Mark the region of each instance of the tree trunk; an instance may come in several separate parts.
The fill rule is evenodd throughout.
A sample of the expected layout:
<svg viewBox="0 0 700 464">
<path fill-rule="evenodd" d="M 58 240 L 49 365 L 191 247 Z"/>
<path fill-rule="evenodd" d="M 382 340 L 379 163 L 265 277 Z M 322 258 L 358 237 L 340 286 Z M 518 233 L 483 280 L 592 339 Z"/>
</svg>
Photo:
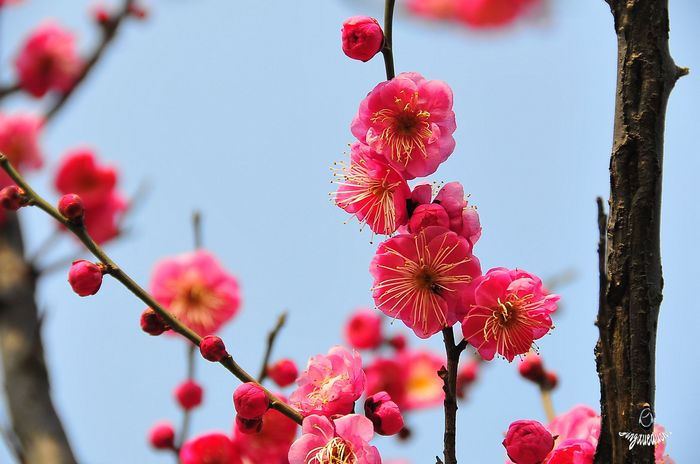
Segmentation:
<svg viewBox="0 0 700 464">
<path fill-rule="evenodd" d="M 667 0 L 607 0 L 613 13 L 618 42 L 618 69 L 613 146 L 610 165 L 611 184 L 610 209 L 607 225 L 607 248 L 602 236 L 606 264 L 600 268 L 606 274 L 601 279 L 600 305 L 597 323 L 600 337 L 595 350 L 601 389 L 601 433 L 595 460 L 595 464 L 654 464 L 654 447 L 638 445 L 629 450 L 629 443 L 620 433 L 651 434 L 650 417 L 644 410 L 654 413 L 656 331 L 663 284 L 660 253 L 660 222 L 664 121 L 668 97 L 677 79 L 688 71 L 676 67 L 670 55 L 668 45 L 669 24 Z"/>
<path fill-rule="evenodd" d="M 28 464 L 68 464 L 76 462 L 61 423 L 51 400 L 49 380 L 43 353 L 41 334 L 41 323 L 34 298 L 36 274 L 25 261 L 21 231 L 16 215 L 8 213 L 7 222 L 0 229 L 0 348 L 4 373 L 5 389 L 14 433 L 20 445 L 18 458 Z"/>
</svg>

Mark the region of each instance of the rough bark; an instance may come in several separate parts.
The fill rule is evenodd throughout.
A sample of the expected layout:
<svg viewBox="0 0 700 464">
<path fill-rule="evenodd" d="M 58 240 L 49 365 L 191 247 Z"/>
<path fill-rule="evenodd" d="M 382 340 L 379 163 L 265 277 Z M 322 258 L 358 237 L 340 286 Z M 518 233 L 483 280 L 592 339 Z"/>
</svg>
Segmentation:
<svg viewBox="0 0 700 464">
<path fill-rule="evenodd" d="M 23 244 L 19 223 L 16 216 L 8 213 L 8 221 L 0 230 L 0 346 L 6 391 L 13 431 L 20 444 L 21 460 L 29 464 L 67 464 L 76 462 L 60 420 L 53 405 L 50 393 L 50 386 L 44 356 L 41 335 L 41 321 L 34 298 L 36 282 L 36 272 L 25 262 Z"/>
<path fill-rule="evenodd" d="M 651 434 L 651 427 L 644 427 L 638 418 L 645 407 L 654 412 L 656 331 L 663 284 L 660 251 L 660 222 L 664 121 L 668 97 L 677 79 L 688 71 L 676 67 L 670 55 L 668 45 L 669 24 L 667 0 L 608 0 L 614 19 L 618 42 L 618 71 L 613 145 L 610 166 L 611 183 L 605 264 L 600 270 L 606 274 L 601 280 L 600 306 L 597 323 L 600 337 L 596 349 L 596 358 L 601 388 L 601 433 L 595 460 L 596 464 L 650 464 L 654 462 L 652 446 L 636 446 L 629 450 L 629 443 L 618 433 L 623 432 Z"/>
</svg>

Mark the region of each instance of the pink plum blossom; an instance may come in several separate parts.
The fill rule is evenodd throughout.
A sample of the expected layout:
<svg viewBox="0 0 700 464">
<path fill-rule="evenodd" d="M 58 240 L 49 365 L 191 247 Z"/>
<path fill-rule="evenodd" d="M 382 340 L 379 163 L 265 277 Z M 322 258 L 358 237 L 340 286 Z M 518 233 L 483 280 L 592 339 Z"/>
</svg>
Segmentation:
<svg viewBox="0 0 700 464">
<path fill-rule="evenodd" d="M 430 226 L 423 229 L 415 235 L 409 234 L 398 235 L 382 243 L 379 247 L 370 265 L 370 271 L 374 278 L 373 297 L 378 308 L 388 316 L 400 319 L 421 338 L 427 338 L 446 327 L 450 327 L 464 316 L 461 312 L 464 308 L 470 282 L 481 273 L 479 261 L 473 256 L 468 242 L 445 228 L 436 226 Z"/>
<path fill-rule="evenodd" d="M 179 462 L 182 464 L 242 464 L 235 446 L 233 442 L 227 435 L 220 433 L 208 433 L 193 438 L 184 443 L 179 453 Z"/>
<path fill-rule="evenodd" d="M 554 444 L 554 439 L 550 432 L 539 422 L 532 420 L 521 420 L 511 423 L 502 444 L 506 449 L 508 455 L 516 464 L 541 464 L 553 448 Z"/>
<path fill-rule="evenodd" d="M 289 464 L 325 464 L 329 463 L 346 464 L 381 464 L 381 459 L 377 448 L 368 444 L 374 434 L 373 423 L 364 416 L 352 414 L 332 420 L 324 416 L 312 415 L 305 418 L 302 425 L 302 436 L 292 444 L 289 453 Z"/>
<path fill-rule="evenodd" d="M 82 63 L 76 52 L 74 36 L 54 22 L 45 22 L 32 32 L 23 45 L 15 61 L 20 87 L 35 97 L 43 97 L 50 89 L 65 93 L 72 87 L 82 67 Z"/>
<path fill-rule="evenodd" d="M 552 326 L 551 313 L 556 310 L 557 295 L 548 294 L 539 278 L 523 270 L 510 270 L 503 268 L 494 268 L 474 281 L 468 294 L 467 303 L 468 313 L 462 323 L 463 336 L 477 349 L 482 358 L 490 360 L 498 353 L 509 361 L 513 360 L 515 356 L 529 352 L 533 342 L 548 333 Z"/>
<path fill-rule="evenodd" d="M 179 320 L 201 336 L 211 335 L 236 314 L 240 306 L 240 291 L 236 278 L 227 272 L 213 255 L 206 251 L 199 250 L 172 258 L 166 258 L 156 264 L 152 276 L 150 290 L 156 300 L 170 310 Z"/>
<path fill-rule="evenodd" d="M 456 0 L 408 0 L 407 5 L 409 11 L 419 16 L 431 19 L 451 19 L 454 14 Z"/>
<path fill-rule="evenodd" d="M 402 175 L 388 164 L 384 158 L 374 153 L 368 146 L 361 143 L 356 143 L 351 146 L 350 165 L 341 165 L 340 173 L 334 173 L 335 181 L 339 186 L 335 196 L 335 203 L 347 212 L 357 217 L 361 224 L 367 224 L 374 233 L 390 235 L 401 225 L 405 224 L 408 219 L 406 201 L 409 197 L 410 190 L 406 181 Z"/>
<path fill-rule="evenodd" d="M 314 415 L 332 416 L 338 414 L 347 414 L 352 411 L 354 403 L 361 395 L 365 386 L 365 374 L 362 368 L 362 361 L 360 355 L 353 351 L 352 353 L 343 347 L 335 346 L 329 350 L 328 355 L 318 355 L 309 359 L 306 370 L 299 377 L 296 382 L 298 387 L 290 396 L 291 405 L 301 411 L 305 416 Z"/>
<path fill-rule="evenodd" d="M 342 31 L 342 48 L 344 53 L 350 58 L 366 62 L 376 55 L 382 48 L 384 41 L 384 37 L 382 29 L 378 22 L 375 18 L 364 16 L 354 16 L 344 21 Z"/>
<path fill-rule="evenodd" d="M 39 144 L 39 137 L 44 120 L 40 117 L 24 114 L 7 115 L 0 113 L 0 152 L 4 153 L 14 168 L 21 172 L 38 169 L 43 166 L 43 156 Z M 13 182 L 5 172 L 0 171 L 0 188 L 9 185 Z"/>
<path fill-rule="evenodd" d="M 378 84 L 361 103 L 359 110 L 352 123 L 351 128 L 353 134 L 360 142 L 368 144 L 375 152 L 384 156 L 394 168 L 402 172 L 407 179 L 429 175 L 436 171 L 438 166 L 448 158 L 455 148 L 455 142 L 452 135 L 456 128 L 455 116 L 452 110 L 453 98 L 451 88 L 443 81 L 427 80 L 417 73 L 402 73 L 391 80 Z"/>
<path fill-rule="evenodd" d="M 454 11 L 456 18 L 471 27 L 480 28 L 485 28 L 502 27 L 513 23 L 516 19 L 524 14 L 532 5 L 542 0 L 454 0 Z"/>
<path fill-rule="evenodd" d="M 356 349 L 376 349 L 383 343 L 382 322 L 382 317 L 380 313 L 365 308 L 356 311 L 350 318 L 345 325 L 344 334 L 346 340 L 350 346 Z"/>
<path fill-rule="evenodd" d="M 93 239 L 99 244 L 105 243 L 119 235 L 121 231 L 120 225 L 121 219 L 128 207 L 126 200 L 117 192 L 113 192 L 100 203 L 91 205 L 85 209 L 84 216 L 84 223 L 87 230 Z"/>
</svg>

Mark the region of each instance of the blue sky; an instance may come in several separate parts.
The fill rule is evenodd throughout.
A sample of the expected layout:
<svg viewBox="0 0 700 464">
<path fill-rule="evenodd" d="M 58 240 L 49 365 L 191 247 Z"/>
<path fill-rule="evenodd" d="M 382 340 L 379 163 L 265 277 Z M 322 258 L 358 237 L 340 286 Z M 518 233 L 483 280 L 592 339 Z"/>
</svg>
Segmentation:
<svg viewBox="0 0 700 464">
<path fill-rule="evenodd" d="M 43 140 L 49 169 L 31 178 L 40 191 L 52 196 L 50 173 L 60 156 L 72 147 L 88 144 L 121 169 L 123 190 L 130 194 L 146 181 L 151 189 L 130 221 L 130 236 L 108 247 L 110 255 L 138 281 L 146 284 L 155 261 L 191 249 L 190 213 L 195 207 L 204 211 L 205 242 L 240 279 L 245 304 L 240 314 L 221 334 L 241 364 L 257 372 L 267 331 L 280 311 L 287 308 L 291 314 L 276 349 L 301 363 L 339 342 L 343 321 L 355 307 L 371 304 L 368 266 L 376 244 L 328 200 L 331 163 L 344 157 L 352 137 L 348 126 L 362 97 L 385 76 L 381 58 L 365 64 L 347 59 L 340 50 L 340 25 L 346 17 L 358 14 L 382 16 L 382 2 L 337 0 L 287 2 L 158 0 L 151 3 L 152 15 L 146 23 L 128 23 L 103 60 L 48 129 Z M 546 278 L 573 269 L 577 279 L 559 290 L 563 304 L 553 332 L 538 344 L 547 364 L 560 374 L 561 384 L 553 399 L 558 412 L 583 402 L 597 408 L 598 385 L 593 356 L 597 292 L 595 196 L 607 196 L 615 85 L 616 41 L 606 3 L 553 0 L 549 24 L 523 24 L 504 32 L 479 34 L 399 16 L 394 35 L 396 68 L 447 81 L 454 90 L 458 149 L 430 180 L 461 181 L 480 211 L 484 234 L 474 250 L 485 269 L 498 266 L 521 267 Z M 61 271 L 41 281 L 38 301 L 47 314 L 44 333 L 56 402 L 80 460 L 92 464 L 173 462 L 170 457 L 149 451 L 144 436 L 154 420 L 180 418 L 170 393 L 185 373 L 185 344 L 177 339 L 147 337 L 137 328 L 142 305 L 115 282 L 108 281 L 96 297 L 81 299 L 72 294 Z M 697 461 L 695 418 L 699 401 L 696 334 L 700 321 L 694 268 L 700 257 L 695 241 L 698 225 L 697 188 L 700 85 L 693 70 L 700 67 L 699 5 L 691 0 L 671 1 L 671 50 L 677 63 L 692 69 L 672 93 L 667 118 L 662 244 L 665 284 L 657 347 L 657 418 L 672 434 L 667 448 L 680 464 Z M 502 463 L 502 433 L 513 419 L 544 419 L 535 389 L 518 378 L 515 366 L 498 359 L 487 366 L 469 402 L 459 409 L 459 462 Z M 80 34 L 81 48 L 88 51 L 97 38 L 87 16 L 89 1 L 27 2 L 2 12 L 0 42 L 3 81 L 12 78 L 8 63 L 18 41 L 42 19 L 51 16 Z M 231 394 L 238 382 L 220 367 L 202 362 L 197 369 L 206 388 L 205 405 L 194 415 L 193 430 L 230 430 L 233 418 Z M 384 457 L 411 457 L 413 463 L 431 462 L 441 449 L 440 408 L 409 416 L 416 438 L 400 447 L 393 438 L 376 440 Z M 55 226 L 34 210 L 21 212 L 31 251 Z M 45 261 L 70 254 L 74 244 L 66 238 Z M 17 97 L 6 102 L 7 111 L 36 106 Z M 441 349 L 439 337 L 412 343 Z M 405 330 L 397 321 L 389 330 Z"/>
</svg>

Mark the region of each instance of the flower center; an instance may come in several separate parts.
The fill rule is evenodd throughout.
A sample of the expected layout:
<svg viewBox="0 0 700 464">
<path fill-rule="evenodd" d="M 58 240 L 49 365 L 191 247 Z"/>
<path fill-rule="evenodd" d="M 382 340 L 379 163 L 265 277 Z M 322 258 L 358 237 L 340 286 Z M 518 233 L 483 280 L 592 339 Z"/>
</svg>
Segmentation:
<svg viewBox="0 0 700 464">
<path fill-rule="evenodd" d="M 414 277 L 417 288 L 430 291 L 439 295 L 440 287 L 438 284 L 439 277 L 436 272 L 427 265 L 423 265 L 418 271 Z"/>
<path fill-rule="evenodd" d="M 310 451 L 307 457 L 307 464 L 355 464 L 357 461 L 357 457 L 348 443 L 340 437 L 334 437 L 324 446 Z"/>
<path fill-rule="evenodd" d="M 378 125 L 382 128 L 380 138 L 388 149 L 390 158 L 405 165 L 412 159 L 414 150 L 418 150 L 427 159 L 426 145 L 433 136 L 430 121 L 430 112 L 416 107 L 418 96 L 416 91 L 408 98 L 402 90 L 401 96 L 394 99 L 395 108 L 385 108 L 374 113 L 371 118 L 371 122 Z"/>
</svg>

